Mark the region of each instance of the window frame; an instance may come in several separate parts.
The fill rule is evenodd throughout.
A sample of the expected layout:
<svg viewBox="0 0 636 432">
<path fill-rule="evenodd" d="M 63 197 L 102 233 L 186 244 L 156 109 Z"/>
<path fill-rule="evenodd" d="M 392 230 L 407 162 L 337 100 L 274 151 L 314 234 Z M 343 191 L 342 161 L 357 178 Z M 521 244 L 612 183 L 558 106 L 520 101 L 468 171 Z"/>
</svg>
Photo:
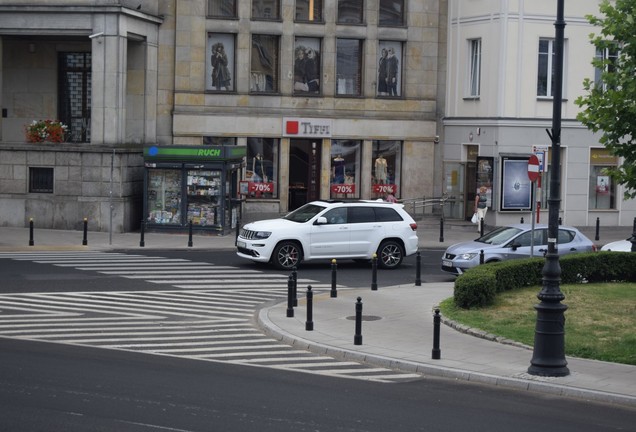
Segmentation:
<svg viewBox="0 0 636 432">
<path fill-rule="evenodd" d="M 255 21 L 281 21 L 281 0 L 270 0 L 274 5 L 275 13 L 268 17 L 263 14 L 258 16 L 255 12 L 255 6 L 256 0 L 252 0 L 251 19 Z"/>
<path fill-rule="evenodd" d="M 29 167 L 28 193 L 44 193 L 53 194 L 55 185 L 54 167 Z"/>
<path fill-rule="evenodd" d="M 602 80 L 602 75 L 607 72 L 612 68 L 615 69 L 616 65 L 620 56 L 620 48 L 616 42 L 612 43 L 610 42 L 608 46 L 601 48 L 596 47 L 595 52 L 595 63 L 599 63 L 603 66 L 601 68 L 595 65 L 594 72 L 594 80 L 595 86 L 604 92 L 608 90 L 608 84 Z"/>
<path fill-rule="evenodd" d="M 324 24 L 324 4 L 323 0 L 296 0 L 295 3 L 294 21 L 300 23 L 320 24 Z M 307 17 L 299 17 L 302 13 L 304 16 L 303 6 L 307 6 Z M 309 7 L 312 2 L 314 3 L 313 11 L 309 11 Z M 316 18 L 315 15 L 316 11 L 318 11 L 320 16 Z"/>
<path fill-rule="evenodd" d="M 207 17 L 219 19 L 234 19 L 238 18 L 237 12 L 238 0 L 208 0 L 206 3 L 206 7 Z M 227 15 L 219 14 L 218 15 L 211 13 L 211 9 L 215 9 L 211 6 L 215 3 L 219 3 L 217 6 L 218 9 L 222 9 L 222 2 L 232 2 L 232 11 L 231 15 Z"/>
<path fill-rule="evenodd" d="M 322 57 L 321 53 L 322 43 L 322 39 L 317 37 L 300 37 L 296 36 L 294 44 L 294 58 L 293 67 L 294 73 L 293 96 L 320 96 L 322 93 Z M 316 63 L 319 71 L 312 70 L 311 63 L 307 63 L 308 56 L 305 54 L 301 60 L 297 55 L 301 52 L 306 53 L 311 50 L 318 56 Z M 306 62 L 304 66 L 300 62 Z M 310 71 L 309 75 L 306 70 Z"/>
<path fill-rule="evenodd" d="M 337 24 L 344 25 L 362 25 L 365 23 L 364 6 L 364 0 L 338 0 L 337 9 Z M 351 21 L 346 21 L 343 16 L 342 10 L 347 6 L 347 2 L 353 6 L 351 9 L 355 8 L 360 10 L 355 13 L 355 20 Z M 353 16 L 354 14 L 345 15 L 347 18 Z"/>
<path fill-rule="evenodd" d="M 206 44 L 206 91 L 217 93 L 232 93 L 236 92 L 236 86 L 235 82 L 236 72 L 236 35 L 232 33 L 222 33 L 208 32 Z M 229 73 L 230 86 L 225 89 L 219 88 L 214 88 L 220 86 L 215 86 L 214 67 L 212 64 L 213 58 L 213 51 L 219 42 L 221 44 L 226 57 L 227 69 L 226 73 Z M 220 64 L 224 63 L 223 59 Z M 217 75 L 217 80 L 219 79 Z"/>
<path fill-rule="evenodd" d="M 378 27 L 405 27 L 406 23 L 406 1 L 402 0 L 380 0 L 378 4 Z M 402 10 L 400 15 L 399 20 L 393 20 L 385 14 L 383 18 L 383 9 L 386 10 L 391 8 L 396 2 L 400 6 Z"/>
<path fill-rule="evenodd" d="M 275 94 L 279 93 L 280 79 L 280 41 L 281 39 L 279 35 L 261 34 L 252 34 L 251 37 L 250 71 L 250 79 L 249 90 L 251 94 Z M 274 56 L 273 67 L 272 89 L 268 91 L 267 86 L 262 90 L 258 89 L 254 89 L 255 83 L 254 81 L 255 75 L 254 67 L 255 63 L 254 59 L 255 37 L 262 38 L 271 38 L 276 51 Z M 266 78 L 268 74 L 264 74 Z M 266 83 L 267 79 L 265 79 Z"/>
<path fill-rule="evenodd" d="M 335 85 L 336 96 L 343 97 L 358 97 L 363 95 L 363 74 L 364 52 L 364 44 L 362 39 L 344 38 L 336 38 L 336 76 Z M 349 69 L 346 64 L 344 65 L 341 63 L 354 58 L 355 54 L 357 54 L 357 64 L 355 67 L 355 73 L 351 75 L 340 73 L 344 69 Z M 347 92 L 348 85 L 345 83 L 345 92 L 340 92 L 340 79 L 347 79 L 353 76 L 354 78 L 353 88 L 351 92 Z M 349 47 L 341 47 L 340 42 L 357 42 L 357 48 L 352 51 L 358 50 L 350 55 L 350 52 L 345 52 L 341 55 L 341 49 L 349 50 Z"/>
<path fill-rule="evenodd" d="M 615 168 L 620 164 L 620 160 L 615 156 L 610 154 L 606 148 L 590 148 L 589 154 L 588 189 L 589 193 L 588 200 L 588 210 L 617 210 L 618 201 L 617 196 L 617 184 L 609 175 L 603 172 L 604 169 L 611 168 Z M 606 182 L 602 191 L 601 187 L 601 179 Z M 599 207 L 599 199 L 602 201 Z"/>
<path fill-rule="evenodd" d="M 466 98 L 471 98 L 476 99 L 480 98 L 481 92 L 481 75 L 482 53 L 482 38 L 474 38 L 472 39 L 468 39 L 468 59 L 467 92 Z"/>
</svg>

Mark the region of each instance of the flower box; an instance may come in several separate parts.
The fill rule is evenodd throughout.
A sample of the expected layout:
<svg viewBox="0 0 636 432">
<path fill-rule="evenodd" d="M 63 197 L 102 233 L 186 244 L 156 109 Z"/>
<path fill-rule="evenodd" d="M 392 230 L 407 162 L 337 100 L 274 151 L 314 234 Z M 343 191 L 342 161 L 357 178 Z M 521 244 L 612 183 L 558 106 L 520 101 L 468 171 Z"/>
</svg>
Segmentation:
<svg viewBox="0 0 636 432">
<path fill-rule="evenodd" d="M 65 142 L 68 126 L 61 122 L 56 120 L 33 120 L 30 124 L 25 127 L 26 141 L 37 143 L 46 141 L 58 143 Z"/>
</svg>

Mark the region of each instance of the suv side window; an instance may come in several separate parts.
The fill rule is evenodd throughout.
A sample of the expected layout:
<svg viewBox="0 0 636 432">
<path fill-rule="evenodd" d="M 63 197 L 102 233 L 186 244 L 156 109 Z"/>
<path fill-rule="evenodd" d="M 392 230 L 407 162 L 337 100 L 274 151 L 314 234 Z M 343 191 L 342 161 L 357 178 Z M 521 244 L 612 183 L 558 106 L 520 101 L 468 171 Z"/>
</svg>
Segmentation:
<svg viewBox="0 0 636 432">
<path fill-rule="evenodd" d="M 343 208 L 337 208 L 330 210 L 324 214 L 327 220 L 327 224 L 343 224 L 347 222 L 347 208 L 341 207 Z"/>
<path fill-rule="evenodd" d="M 565 244 L 571 242 L 574 238 L 574 233 L 568 230 L 563 229 L 559 229 L 558 234 L 557 244 Z"/>
<path fill-rule="evenodd" d="M 374 207 L 375 212 L 376 220 L 382 222 L 403 221 L 403 218 L 392 208 L 378 207 Z"/>
<path fill-rule="evenodd" d="M 375 222 L 376 220 L 374 209 L 371 207 L 349 207 L 348 216 L 348 223 L 362 223 Z"/>
</svg>

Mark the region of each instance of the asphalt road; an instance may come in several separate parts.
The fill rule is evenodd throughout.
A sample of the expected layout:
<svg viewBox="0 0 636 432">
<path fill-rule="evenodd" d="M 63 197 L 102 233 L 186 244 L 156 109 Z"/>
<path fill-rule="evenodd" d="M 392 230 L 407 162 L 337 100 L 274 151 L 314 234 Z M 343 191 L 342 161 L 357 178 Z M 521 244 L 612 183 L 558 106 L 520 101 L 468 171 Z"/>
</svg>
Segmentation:
<svg viewBox="0 0 636 432">
<path fill-rule="evenodd" d="M 52 344 L 0 339 L 2 366 L 0 370 L 0 431 L 113 431 L 126 432 L 167 431 L 316 432 L 456 431 L 521 432 L 543 430 L 566 432 L 632 431 L 636 412 L 628 409 L 589 403 L 438 379 L 426 379 L 400 384 L 384 384 L 284 372 L 275 370 L 143 355 L 125 352 Z"/>
</svg>

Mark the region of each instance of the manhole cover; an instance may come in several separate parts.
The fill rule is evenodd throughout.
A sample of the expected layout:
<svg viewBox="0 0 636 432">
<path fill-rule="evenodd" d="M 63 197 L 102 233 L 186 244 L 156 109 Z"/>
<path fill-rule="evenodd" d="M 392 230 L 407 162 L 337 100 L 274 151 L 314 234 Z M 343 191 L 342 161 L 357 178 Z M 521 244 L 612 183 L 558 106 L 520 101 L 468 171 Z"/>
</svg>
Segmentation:
<svg viewBox="0 0 636 432">
<path fill-rule="evenodd" d="M 361 318 L 362 321 L 374 321 L 382 319 L 382 318 L 378 316 L 366 315 L 362 315 Z M 356 318 L 356 316 L 349 316 L 345 318 L 348 320 L 355 320 Z"/>
</svg>

